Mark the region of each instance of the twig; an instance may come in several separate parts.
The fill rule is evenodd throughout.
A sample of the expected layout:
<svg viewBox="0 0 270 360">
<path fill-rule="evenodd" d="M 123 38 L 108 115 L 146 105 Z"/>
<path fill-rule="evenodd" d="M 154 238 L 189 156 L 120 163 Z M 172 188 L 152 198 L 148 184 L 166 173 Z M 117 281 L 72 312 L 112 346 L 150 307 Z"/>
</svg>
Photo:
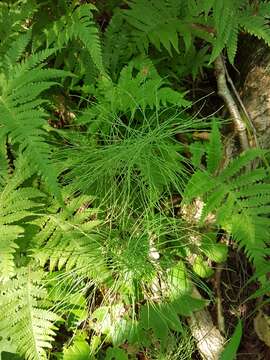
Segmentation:
<svg viewBox="0 0 270 360">
<path fill-rule="evenodd" d="M 217 311 L 217 321 L 219 330 L 223 336 L 224 334 L 225 336 L 225 323 L 223 313 L 222 300 L 221 287 L 220 289 L 221 280 L 221 276 L 223 268 L 223 264 L 217 264 L 215 276 L 216 283 L 215 284 L 216 291 Z"/>
<path fill-rule="evenodd" d="M 258 149 L 259 145 L 259 143 L 258 141 L 256 128 L 255 128 L 251 119 L 246 109 L 245 105 L 244 105 L 240 96 L 231 78 L 225 65 L 225 71 L 227 80 L 231 87 L 236 98 L 248 122 L 253 134 L 255 145 Z"/>
<path fill-rule="evenodd" d="M 242 119 L 238 108 L 236 103 L 231 94 L 227 85 L 226 74 L 226 70 L 222 55 L 219 55 L 215 62 L 215 67 L 217 82 L 218 89 L 218 93 L 223 99 L 228 109 L 233 121 L 235 129 L 237 132 L 240 142 L 242 150 L 246 150 L 250 148 L 248 138 L 246 132 L 246 125 Z"/>
</svg>

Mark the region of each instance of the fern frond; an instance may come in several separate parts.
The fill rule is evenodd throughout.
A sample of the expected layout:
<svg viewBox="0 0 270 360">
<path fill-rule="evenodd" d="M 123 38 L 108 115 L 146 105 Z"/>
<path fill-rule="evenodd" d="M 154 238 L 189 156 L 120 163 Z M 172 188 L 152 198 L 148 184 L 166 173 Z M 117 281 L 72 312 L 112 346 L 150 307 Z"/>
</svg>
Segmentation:
<svg viewBox="0 0 270 360">
<path fill-rule="evenodd" d="M 181 4 L 171 0 L 166 1 L 156 0 L 158 1 L 148 0 L 133 0 L 128 2 L 130 9 L 123 11 L 126 21 L 138 30 L 133 35 L 139 49 L 143 52 L 148 52 L 149 43 L 151 43 L 159 50 L 161 50 L 161 44 L 171 55 L 172 48 L 178 52 L 178 35 L 180 22 L 176 15 L 179 15 Z"/>
<path fill-rule="evenodd" d="M 97 8 L 92 4 L 85 4 L 76 7 L 75 9 L 71 9 L 70 13 L 65 14 L 62 18 L 54 22 L 50 28 L 45 29 L 45 33 L 47 40 L 47 47 L 52 44 L 61 48 L 67 45 L 70 40 L 76 39 L 81 41 L 88 51 L 95 65 L 101 73 L 105 73 L 102 57 L 101 46 L 98 31 L 93 19 L 93 12 Z"/>
<path fill-rule="evenodd" d="M 19 60 L 20 60 L 25 50 L 31 39 L 32 34 L 30 30 L 25 33 L 22 34 L 16 38 L 11 47 L 10 47 L 5 55 L 6 60 L 5 63 L 5 67 L 9 68 L 10 64 L 14 64 Z"/>
<path fill-rule="evenodd" d="M 46 120 L 47 116 L 41 105 L 46 102 L 41 98 L 41 93 L 49 89 L 57 84 L 53 79 L 67 76 L 68 73 L 60 70 L 50 69 L 41 69 L 45 65 L 41 63 L 49 57 L 55 50 L 51 49 L 42 51 L 31 56 L 20 63 L 8 64 L 8 72 L 5 73 L 6 81 L 2 84 L 0 100 L 1 121 L 3 136 L 9 135 L 12 144 L 19 145 L 21 150 L 25 155 L 33 164 L 37 172 L 40 172 L 54 195 L 61 201 L 59 189 L 57 181 L 57 174 L 51 162 L 51 148 L 46 141 L 46 133 L 43 128 L 47 125 Z"/>
<path fill-rule="evenodd" d="M 53 54 L 58 50 L 54 48 L 50 48 L 50 49 L 41 50 L 41 51 L 34 53 L 30 56 L 23 60 L 13 64 L 12 68 L 12 72 L 10 75 L 12 79 L 16 79 L 18 76 L 19 78 L 23 75 L 33 69 L 38 68 L 38 66 L 42 66 L 41 67 L 45 66 L 45 61 Z"/>
<path fill-rule="evenodd" d="M 224 170 L 221 175 L 221 179 L 225 180 L 235 175 L 252 161 L 256 159 L 257 157 L 261 157 L 264 155 L 264 151 L 260 149 L 257 149 L 253 148 L 243 153 L 237 158 L 230 163 Z"/>
<path fill-rule="evenodd" d="M 0 265 L 0 282 L 4 282 L 11 278 L 15 273 L 15 266 L 14 255 L 19 248 L 20 240 L 24 233 L 24 228 L 21 224 L 22 220 L 26 224 L 26 218 L 33 214 L 34 208 L 39 207 L 40 203 L 33 201 L 44 196 L 38 189 L 27 187 L 18 187 L 33 174 L 33 169 L 31 170 L 28 165 L 25 158 L 21 157 L 16 162 L 16 167 L 12 176 L 6 179 L 7 183 L 0 193 L 0 231 L 1 235 L 0 250 L 1 254 Z"/>
<path fill-rule="evenodd" d="M 125 112 L 130 108 L 130 110 L 140 108 L 144 111 L 148 105 L 152 109 L 156 107 L 158 110 L 160 105 L 165 106 L 168 104 L 172 104 L 180 106 L 188 106 L 189 102 L 183 99 L 184 95 L 185 94 L 177 92 L 170 88 L 165 86 L 165 84 L 155 70 L 153 65 L 150 60 L 138 63 L 132 62 L 122 70 L 120 76 L 116 90 L 116 98 L 118 101 L 116 109 L 120 109 Z M 133 73 L 135 69 L 140 70 L 136 77 L 133 77 Z"/>
<path fill-rule="evenodd" d="M 112 17 L 109 24 L 106 29 L 104 34 L 103 45 L 103 54 L 105 67 L 109 70 L 112 75 L 112 79 L 116 81 L 118 77 L 120 71 L 125 64 L 126 66 L 128 62 L 131 59 L 132 55 L 136 54 L 136 46 L 132 40 L 132 28 L 125 22 L 123 17 L 120 11 L 117 11 Z"/>
<path fill-rule="evenodd" d="M 114 99 L 112 111 L 115 113 L 119 111 L 124 112 L 131 111 L 132 115 L 137 109 L 144 110 L 148 107 L 151 109 L 163 107 L 170 104 L 180 107 L 186 107 L 190 105 L 190 102 L 184 99 L 185 93 L 178 92 L 168 87 L 164 80 L 159 75 L 150 59 L 144 58 L 146 59 L 135 59 L 122 69 L 118 82 L 116 86 L 107 83 L 106 88 L 103 89 L 109 102 L 109 97 Z M 137 72 L 137 76 L 133 74 Z"/>
<path fill-rule="evenodd" d="M 182 1 L 176 2 L 172 0 L 162 1 L 144 0 L 133 0 L 128 2 L 130 8 L 122 11 L 125 19 L 132 27 L 136 29 L 133 33 L 133 37 L 138 49 L 142 53 L 148 53 L 149 43 L 153 44 L 160 51 L 162 46 L 172 55 L 172 49 L 178 52 L 178 38 L 180 34 L 188 51 L 195 37 L 201 38 L 212 44 L 212 51 L 210 59 L 210 63 L 214 61 L 221 52 L 226 48 L 228 56 L 230 62 L 233 63 L 237 49 L 238 32 L 243 28 L 251 34 L 264 40 L 268 45 L 270 40 L 270 33 L 268 28 L 269 10 L 269 5 L 263 1 L 261 4 L 250 4 L 245 0 L 226 0 Z M 211 29 L 211 35 L 210 37 L 207 28 Z"/>
<path fill-rule="evenodd" d="M 211 175 L 206 172 L 198 170 L 194 174 L 190 179 L 185 188 L 185 198 L 187 202 L 191 202 L 194 198 L 200 196 L 206 192 L 209 191 L 213 190 L 217 185 L 216 183 L 211 176 Z"/>
<path fill-rule="evenodd" d="M 240 25 L 249 33 L 252 35 L 254 35 L 258 38 L 263 40 L 267 43 L 266 44 L 270 45 L 270 41 L 269 18 L 269 11 L 267 14 L 267 10 L 269 10 L 269 4 L 268 5 L 264 3 L 263 3 L 259 5 L 257 13 L 254 14 L 254 10 L 252 6 L 248 6 L 246 11 L 241 17 L 240 15 L 239 21 Z"/>
<path fill-rule="evenodd" d="M 8 142 L 6 134 L 6 132 L 2 130 L 4 129 L 0 129 L 0 187 L 3 187 L 5 184 L 7 180 L 10 169 L 10 166 L 8 156 Z"/>
<path fill-rule="evenodd" d="M 239 26 L 238 24 L 233 24 L 230 32 L 228 38 L 227 43 L 227 47 L 226 45 L 227 50 L 228 58 L 231 64 L 233 64 L 236 55 L 238 42 L 238 38 Z"/>
<path fill-rule="evenodd" d="M 16 276 L 0 286 L 2 295 L 0 299 L 1 312 L 0 313 L 0 330 L 5 332 L 6 335 L 11 338 L 12 343 L 17 347 L 17 352 L 24 358 L 28 360 L 34 360 L 47 359 L 45 349 L 52 348 L 51 344 L 54 339 L 56 329 L 54 322 L 58 320 L 58 316 L 54 313 L 45 309 L 41 305 L 42 301 L 46 296 L 46 291 L 42 286 L 42 273 L 32 271 L 30 267 L 22 268 L 16 272 Z"/>
<path fill-rule="evenodd" d="M 212 53 L 211 55 L 210 62 L 216 59 L 226 45 L 230 56 L 230 60 L 233 60 L 233 56 L 236 50 L 235 48 L 236 44 L 236 33 L 238 26 L 238 18 L 239 4 L 240 0 L 235 1 L 231 0 L 222 1 L 215 1 L 213 7 L 213 18 L 215 26 L 217 32 Z"/>
<path fill-rule="evenodd" d="M 51 272 L 55 269 L 60 270 L 64 268 L 68 271 L 74 269 L 79 273 L 93 277 L 97 280 L 108 276 L 108 270 L 104 261 L 100 239 L 98 235 L 94 231 L 96 227 L 101 223 L 97 218 L 97 210 L 88 207 L 91 203 L 93 199 L 87 196 L 73 197 L 68 187 L 63 190 L 63 194 L 66 204 L 65 210 L 61 209 L 56 203 L 53 203 L 47 214 L 34 223 L 40 227 L 40 231 L 36 234 L 35 239 L 36 248 L 33 251 L 33 256 L 39 263 L 43 267 L 47 261 Z"/>
<path fill-rule="evenodd" d="M 257 269 L 261 269 L 265 262 L 266 250 L 265 250 L 270 234 L 270 222 L 268 218 L 269 210 L 270 187 L 267 181 L 268 177 L 268 171 L 263 168 L 254 169 L 244 173 L 240 173 L 246 166 L 256 158 L 264 155 L 264 152 L 258 149 L 250 149 L 235 159 L 218 175 L 214 176 L 206 172 L 196 171 L 187 185 L 185 198 L 189 201 L 198 196 L 202 196 L 205 203 L 202 214 L 201 223 L 210 212 L 216 213 L 216 223 L 230 233 L 233 237 L 245 250 L 248 255 L 253 261 Z"/>
<path fill-rule="evenodd" d="M 25 24 L 30 21 L 33 17 L 37 9 L 37 5 L 36 1 L 32 0 L 18 0 L 13 2 L 7 1 L 1 1 L 0 4 L 0 51 L 1 57 L 5 55 L 9 48 L 11 43 L 17 44 L 17 51 L 14 51 L 13 54 L 18 54 L 21 50 L 23 41 L 24 34 L 26 35 L 25 40 L 30 35 L 31 31 Z M 21 40 L 17 40 L 18 37 Z M 26 45 L 27 40 L 24 44 Z"/>
</svg>

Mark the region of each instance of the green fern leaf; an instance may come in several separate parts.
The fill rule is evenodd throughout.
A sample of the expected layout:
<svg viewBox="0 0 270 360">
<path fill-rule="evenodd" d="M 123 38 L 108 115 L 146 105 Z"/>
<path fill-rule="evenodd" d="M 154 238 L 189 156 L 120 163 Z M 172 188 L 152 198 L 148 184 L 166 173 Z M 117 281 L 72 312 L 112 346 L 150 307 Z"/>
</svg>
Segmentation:
<svg viewBox="0 0 270 360">
<path fill-rule="evenodd" d="M 115 111 L 118 109 L 126 112 L 129 108 L 133 112 L 140 107 L 144 111 L 148 105 L 152 109 L 156 108 L 159 109 L 160 105 L 165 106 L 171 104 L 181 107 L 186 107 L 190 105 L 190 102 L 184 99 L 185 93 L 177 92 L 165 85 L 165 83 L 158 74 L 151 61 L 148 59 L 141 61 L 139 59 L 136 61 L 131 61 L 128 66 L 124 67 L 121 73 L 117 86 L 115 90 L 115 95 L 111 94 L 117 101 L 115 104 Z M 134 69 L 139 71 L 136 77 L 133 76 Z"/>
<path fill-rule="evenodd" d="M 125 22 L 123 17 L 120 11 L 116 11 L 112 17 L 108 26 L 105 31 L 103 43 L 103 54 L 105 67 L 109 70 L 112 75 L 112 79 L 115 81 L 117 80 L 119 73 L 123 66 L 126 65 L 136 51 L 135 45 L 132 40 L 132 28 Z"/>
<path fill-rule="evenodd" d="M 246 31 L 252 35 L 255 35 L 257 38 L 262 39 L 266 42 L 266 44 L 270 45 L 270 32 L 267 18 L 262 16 L 255 16 L 252 14 L 252 10 L 248 12 L 247 16 L 244 16 L 240 17 L 240 24 Z"/>
<path fill-rule="evenodd" d="M 91 197 L 84 196 L 72 198 L 67 188 L 65 188 L 63 195 L 66 200 L 66 206 L 65 210 L 61 209 L 55 202 L 49 209 L 49 213 L 37 220 L 35 224 L 39 226 L 40 230 L 35 237 L 35 241 L 36 247 L 33 251 L 33 256 L 39 263 L 43 267 L 48 260 L 50 271 L 52 271 L 56 268 L 60 270 L 64 268 L 68 271 L 75 269 L 80 273 L 95 278 L 98 282 L 111 275 L 110 274 L 104 260 L 99 236 L 93 232 L 100 223 L 100 221 L 96 219 L 97 211 L 93 209 L 88 209 L 88 205 L 93 201 Z"/>
<path fill-rule="evenodd" d="M 16 188 L 20 185 L 33 174 L 33 170 L 30 170 L 28 165 L 26 159 L 21 157 L 16 162 L 16 166 L 15 171 L 11 178 L 6 179 L 7 183 L 0 193 L 0 227 L 1 235 L 0 250 L 1 254 L 0 265 L 0 282 L 4 282 L 11 278 L 15 273 L 15 268 L 14 255 L 19 248 L 20 240 L 24 233 L 24 228 L 20 224 L 21 221 L 25 221 L 26 218 L 33 214 L 33 209 L 41 205 L 41 204 L 32 200 L 45 196 L 39 190 L 27 187 Z"/>
<path fill-rule="evenodd" d="M 0 187 L 4 186 L 8 177 L 10 169 L 9 159 L 8 158 L 8 142 L 6 134 L 6 132 L 2 130 L 4 129 L 0 129 Z"/>
<path fill-rule="evenodd" d="M 22 38 L 24 35 L 28 36 L 27 33 L 31 33 L 31 29 L 28 29 L 25 24 L 33 19 L 33 16 L 37 9 L 37 5 L 36 1 L 32 0 L 19 0 L 15 1 L 0 1 L 0 55 L 4 57 L 9 48 L 11 43 L 16 42 L 17 46 L 14 46 L 18 49 L 13 53 L 19 53 L 21 48 L 20 44 L 22 44 Z"/>
<path fill-rule="evenodd" d="M 161 50 L 161 44 L 172 55 L 172 48 L 179 53 L 178 46 L 179 20 L 177 17 L 180 11 L 180 3 L 178 4 L 174 1 L 170 0 L 165 2 L 160 0 L 156 1 L 150 0 L 145 1 L 141 0 L 128 1 L 130 9 L 123 11 L 126 21 L 138 30 L 134 34 L 135 40 L 139 49 L 148 51 L 149 43 L 151 43 L 159 50 Z"/>
<path fill-rule="evenodd" d="M 84 45 L 88 51 L 95 65 L 101 73 L 105 73 L 104 67 L 102 59 L 101 45 L 97 28 L 94 22 L 92 12 L 96 10 L 96 7 L 92 4 L 85 4 L 78 6 L 74 9 L 71 7 L 70 11 L 61 18 L 52 24 L 51 28 L 47 28 L 44 30 L 47 40 L 47 47 L 49 47 L 52 43 L 60 48 L 67 45 L 68 42 L 73 39 L 79 39 Z"/>
<path fill-rule="evenodd" d="M 268 171 L 262 167 L 247 171 L 248 165 L 256 158 L 264 157 L 265 151 L 258 149 L 249 149 L 235 159 L 219 174 L 211 173 L 210 170 L 217 169 L 221 160 L 221 153 L 217 157 L 220 161 L 215 161 L 211 160 L 211 152 L 215 160 L 214 148 L 221 145 L 214 145 L 210 143 L 208 151 L 207 167 L 207 171 L 197 170 L 187 184 L 183 200 L 189 202 L 199 195 L 205 203 L 203 209 L 200 223 L 201 225 L 209 213 L 214 213 L 217 226 L 222 228 L 228 232 L 238 243 L 240 247 L 244 247 L 245 251 L 252 260 L 258 272 L 262 269 L 265 264 L 266 248 L 270 234 L 270 222 L 268 218 L 269 210 L 270 188 L 268 182 Z M 219 139 L 218 128 L 213 128 L 216 137 L 211 137 L 211 142 L 215 139 Z M 209 167 L 210 159 L 214 165 Z M 261 277 L 260 281 L 265 281 Z"/>
<path fill-rule="evenodd" d="M 231 39 L 229 44 L 230 50 L 229 49 L 230 57 L 234 51 L 235 41 L 234 43 L 235 37 L 235 31 L 237 27 L 238 12 L 239 0 L 235 1 L 231 0 L 227 0 L 225 1 L 215 1 L 213 9 L 213 17 L 217 33 L 213 49 L 210 60 L 210 62 L 214 61 L 221 52 L 224 47 L 228 44 L 228 40 Z"/>
<path fill-rule="evenodd" d="M 46 133 L 44 130 L 47 115 L 41 107 L 45 101 L 42 100 L 41 93 L 47 90 L 58 83 L 50 80 L 54 78 L 64 77 L 69 73 L 58 70 L 50 69 L 41 69 L 42 62 L 56 50 L 50 49 L 33 55 L 20 63 L 9 64 L 7 76 L 7 83 L 1 88 L 0 106 L 0 110 L 2 114 L 1 121 L 3 128 L 3 136 L 9 135 L 12 143 L 20 146 L 21 150 L 30 161 L 32 161 L 36 171 L 41 173 L 53 194 L 61 201 L 61 198 L 57 181 L 57 174 L 51 162 L 51 147 L 46 142 Z"/>
<path fill-rule="evenodd" d="M 219 190 L 218 192 L 217 187 L 213 192 L 213 193 L 208 196 L 206 203 L 203 208 L 202 215 L 200 221 L 202 223 L 204 221 L 208 214 L 215 210 L 223 203 L 224 199 L 227 194 L 227 189 L 222 185 L 224 184 L 219 184 Z"/>
<path fill-rule="evenodd" d="M 238 33 L 239 29 L 238 24 L 234 24 L 232 27 L 228 37 L 227 44 L 227 52 L 229 61 L 232 65 L 234 62 L 235 56 L 237 51 Z"/>
<path fill-rule="evenodd" d="M 263 156 L 264 152 L 260 149 L 257 149 L 253 148 L 255 149 L 250 149 L 247 151 L 243 153 L 237 158 L 232 161 L 222 173 L 221 178 L 221 179 L 226 180 L 231 177 L 235 175 L 252 161 L 261 156 Z"/>
<path fill-rule="evenodd" d="M 246 174 L 240 175 L 234 179 L 233 178 L 230 185 L 231 189 L 241 188 L 239 187 L 241 187 L 250 185 L 266 178 L 267 174 L 267 171 L 263 168 L 258 168 L 260 169 L 256 169 L 250 172 L 248 176 Z"/>
<path fill-rule="evenodd" d="M 52 348 L 51 344 L 54 338 L 56 327 L 52 324 L 59 319 L 56 314 L 41 307 L 41 302 L 47 295 L 46 291 L 42 285 L 42 273 L 34 272 L 29 267 L 18 270 L 16 277 L 1 285 L 1 293 L 4 293 L 0 300 L 1 309 L 0 318 L 0 330 L 5 332 L 10 338 L 13 344 L 16 345 L 18 353 L 24 358 L 28 360 L 38 360 L 46 358 L 46 354 L 45 349 Z"/>
<path fill-rule="evenodd" d="M 216 183 L 211 176 L 211 175 L 206 172 L 201 171 L 197 171 L 191 178 L 187 184 L 185 190 L 185 200 L 187 203 L 191 202 L 194 198 L 200 196 L 205 193 L 205 192 L 210 191 L 216 187 Z"/>
<path fill-rule="evenodd" d="M 6 61 L 5 67 L 9 68 L 9 64 L 14 64 L 19 60 L 20 60 L 25 50 L 31 39 L 32 32 L 30 30 L 25 33 L 21 35 L 13 42 L 11 47 L 8 50 L 5 56 L 6 57 Z"/>
</svg>

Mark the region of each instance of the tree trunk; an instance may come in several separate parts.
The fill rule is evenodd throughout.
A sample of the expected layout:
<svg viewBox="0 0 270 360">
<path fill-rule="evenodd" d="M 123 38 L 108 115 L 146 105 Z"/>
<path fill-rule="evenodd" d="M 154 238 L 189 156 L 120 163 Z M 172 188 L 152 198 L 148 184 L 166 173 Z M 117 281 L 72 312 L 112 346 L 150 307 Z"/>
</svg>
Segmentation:
<svg viewBox="0 0 270 360">
<path fill-rule="evenodd" d="M 270 141 L 270 48 L 262 41 L 257 40 L 252 37 L 249 37 L 242 42 L 241 42 L 239 54 L 239 67 L 241 80 L 240 85 L 240 95 L 244 105 L 251 119 L 256 130 L 257 136 L 259 143 L 262 148 L 270 148 L 269 139 Z"/>
</svg>

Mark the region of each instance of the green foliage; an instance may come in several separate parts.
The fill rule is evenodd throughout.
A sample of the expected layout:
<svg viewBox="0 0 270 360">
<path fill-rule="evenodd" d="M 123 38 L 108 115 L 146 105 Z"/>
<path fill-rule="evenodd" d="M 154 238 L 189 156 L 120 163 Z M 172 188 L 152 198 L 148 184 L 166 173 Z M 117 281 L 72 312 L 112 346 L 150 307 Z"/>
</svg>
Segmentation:
<svg viewBox="0 0 270 360">
<path fill-rule="evenodd" d="M 160 51 L 162 45 L 172 56 L 172 49 L 179 53 L 179 35 L 182 37 L 187 51 L 196 37 L 209 41 L 213 47 L 210 62 L 214 61 L 225 47 L 227 50 L 229 61 L 233 63 L 237 49 L 237 45 L 238 33 L 240 29 L 244 29 L 251 34 L 263 39 L 269 45 L 270 34 L 267 23 L 269 15 L 269 5 L 266 1 L 257 7 L 256 2 L 251 6 L 247 0 L 226 0 L 198 1 L 194 0 L 190 1 L 182 0 L 177 2 L 173 0 L 164 1 L 140 0 L 129 1 L 129 9 L 123 11 L 127 22 L 135 28 L 134 35 L 134 41 L 141 52 L 145 51 L 148 52 L 149 44 L 153 44 Z"/>
<path fill-rule="evenodd" d="M 126 20 L 139 31 L 133 33 L 137 47 L 142 51 L 148 51 L 149 45 L 151 42 L 159 51 L 162 44 L 165 48 L 170 54 L 173 47 L 178 52 L 178 31 L 182 28 L 177 17 L 182 8 L 181 3 L 173 1 L 147 1 L 138 0 L 129 2 L 130 9 L 125 11 Z"/>
<path fill-rule="evenodd" d="M 120 11 L 116 11 L 112 17 L 104 33 L 103 46 L 104 63 L 106 67 L 109 71 L 113 80 L 116 81 L 123 66 L 127 64 L 128 62 L 136 52 L 136 46 L 132 40 L 132 28 L 125 21 Z"/>
<path fill-rule="evenodd" d="M 57 79 L 69 75 L 69 73 L 55 69 L 45 69 L 45 62 L 51 55 L 55 53 L 55 49 L 49 49 L 36 53 L 24 60 L 21 60 L 22 55 L 29 40 L 29 36 L 23 34 L 11 45 L 4 58 L 1 70 L 0 80 L 0 89 L 1 95 L 0 99 L 1 123 L 2 126 L 1 137 L 5 139 L 8 136 L 12 144 L 19 146 L 20 150 L 29 161 L 33 163 L 34 168 L 41 174 L 46 181 L 51 191 L 59 200 L 61 199 L 58 185 L 57 184 L 57 174 L 51 163 L 51 157 L 52 147 L 47 143 L 46 138 L 48 126 L 46 122 L 47 116 L 44 107 L 46 101 L 40 95 L 58 83 L 51 79 Z"/>
<path fill-rule="evenodd" d="M 239 321 L 229 342 L 221 355 L 221 360 L 231 359 L 235 359 L 237 351 L 238 348 L 241 340 L 242 334 L 242 325 L 241 321 Z"/>
<path fill-rule="evenodd" d="M 185 319 L 209 304 L 209 300 L 195 296 L 194 287 L 200 285 L 212 300 L 209 278 L 215 273 L 215 263 L 226 262 L 229 249 L 220 239 L 222 234 L 229 234 L 239 247 L 243 247 L 256 269 L 255 275 L 263 284 L 252 297 L 265 295 L 270 289 L 267 281 L 269 248 L 269 175 L 265 160 L 266 153 L 258 149 L 252 149 L 231 160 L 224 169 L 224 153 L 221 135 L 223 122 L 218 118 L 212 120 L 201 118 L 193 105 L 193 91 L 206 66 L 210 74 L 213 61 L 224 51 L 232 64 L 236 55 L 238 34 L 245 31 L 270 44 L 268 24 L 270 10 L 268 1 L 196 0 L 141 0 L 97 2 L 96 7 L 88 1 L 12 0 L 0 2 L 0 250 L 0 351 L 3 358 L 13 356 L 28 360 L 55 359 L 106 359 L 110 360 L 135 359 L 144 355 L 150 359 L 191 359 L 195 347 Z M 241 335 L 239 325 L 225 353 L 235 354 Z M 194 131 L 209 133 L 209 141 L 196 141 Z"/>
<path fill-rule="evenodd" d="M 28 359 L 33 360 L 38 360 L 46 357 L 45 349 L 52 347 L 51 343 L 55 335 L 56 326 L 52 324 L 59 318 L 56 314 L 46 309 L 42 305 L 42 300 L 47 297 L 46 291 L 42 285 L 42 273 L 31 269 L 30 267 L 21 267 L 17 272 L 16 276 L 5 283 L 1 285 L 1 301 L 0 328 L 7 336 L 11 338 L 13 343 L 16 345 L 18 353 Z"/>
<path fill-rule="evenodd" d="M 28 220 L 33 213 L 36 207 L 40 207 L 40 204 L 33 201 L 44 196 L 39 190 L 32 187 L 21 186 L 27 179 L 33 175 L 33 170 L 30 169 L 26 158 L 22 157 L 16 161 L 16 167 L 13 174 L 5 179 L 5 185 L 1 187 L 0 202 L 1 205 L 0 218 L 1 244 L 0 245 L 1 252 L 0 269 L 0 281 L 4 282 L 8 280 L 16 274 L 16 268 L 14 256 L 17 249 L 20 249 L 20 241 L 25 241 L 23 237 L 25 229 L 22 225 L 26 225 Z"/>
<path fill-rule="evenodd" d="M 89 53 L 95 66 L 103 73 L 104 71 L 100 41 L 97 28 L 95 25 L 92 12 L 96 10 L 95 6 L 91 4 L 85 4 L 80 6 L 71 6 L 67 13 L 58 20 L 54 22 L 50 27 L 45 29 L 46 40 L 47 42 L 47 47 L 54 46 L 61 48 L 69 43 L 73 39 L 81 40 L 80 41 Z"/>
<path fill-rule="evenodd" d="M 64 133 L 68 140 L 75 145 L 59 152 L 60 160 L 66 159 L 67 168 L 70 169 L 68 179 L 77 177 L 76 186 L 81 192 L 89 191 L 100 198 L 104 197 L 117 212 L 122 211 L 133 203 L 140 211 L 156 203 L 164 191 L 170 192 L 174 189 L 179 192 L 183 186 L 183 182 L 186 175 L 185 160 L 181 153 L 182 146 L 174 139 L 177 133 L 190 131 L 197 124 L 184 114 L 177 114 L 184 107 L 188 107 L 191 103 L 184 99 L 184 94 L 173 90 L 162 80 L 150 60 L 145 58 L 133 60 L 122 70 L 117 85 L 106 78 L 101 79 L 98 90 L 96 103 L 86 109 L 76 120 L 76 125 L 88 127 L 89 136 L 75 132 Z M 93 141 L 93 136 L 99 131 L 100 142 Z M 170 104 L 174 104 L 174 108 L 165 109 Z"/>
<path fill-rule="evenodd" d="M 142 308 L 141 313 L 141 325 L 143 329 L 148 330 L 148 336 L 155 336 L 155 338 L 159 339 L 161 344 L 161 349 L 166 349 L 168 342 L 168 336 L 170 335 L 170 331 L 174 331 L 181 334 L 185 330 L 179 320 L 178 314 L 188 316 L 194 311 L 201 309 L 205 304 L 205 302 L 201 300 L 193 298 L 190 296 L 183 296 L 182 298 L 176 299 L 172 302 L 159 305 L 160 306 L 155 305 L 149 306 L 147 305 Z"/>
<path fill-rule="evenodd" d="M 104 276 L 108 275 L 108 271 L 105 263 L 102 257 L 101 246 L 98 234 L 92 231 L 102 222 L 97 219 L 97 210 L 91 207 L 92 198 L 88 196 L 73 197 L 70 188 L 63 188 L 62 194 L 66 205 L 63 210 L 56 201 L 49 206 L 45 215 L 38 218 L 34 223 L 39 226 L 40 230 L 34 238 L 35 248 L 32 255 L 39 263 L 42 268 L 47 263 L 50 271 L 52 271 L 56 268 L 59 270 L 65 269 L 70 272 L 74 267 L 86 276 L 91 276 L 98 279 L 100 274 Z"/>
<path fill-rule="evenodd" d="M 108 360 L 117 360 L 115 359 L 124 360 L 128 360 L 128 356 L 123 349 L 115 348 L 110 348 L 106 351 L 106 355 L 105 359 Z"/>
<path fill-rule="evenodd" d="M 15 41 L 19 37 L 23 34 L 28 33 L 28 24 L 33 17 L 37 8 L 35 0 L 19 0 L 17 1 L 4 1 L 0 3 L 0 38 L 1 42 L 0 49 L 1 58 L 0 63 L 3 61 L 2 56 L 3 58 L 10 47 L 11 43 Z"/>
<path fill-rule="evenodd" d="M 85 339 L 85 335 L 84 337 L 83 334 L 77 334 L 74 339 L 72 345 L 64 349 L 63 354 L 63 360 L 90 360 L 91 358 L 91 349 L 89 345 Z"/>
<path fill-rule="evenodd" d="M 76 186 L 80 191 L 88 191 L 100 197 L 100 202 L 104 198 L 117 212 L 122 211 L 134 204 L 134 210 L 141 211 L 146 208 L 153 207 L 164 191 L 171 193 L 174 189 L 181 192 L 186 174 L 184 163 L 185 159 L 179 153 L 182 147 L 177 143 L 173 137 L 178 131 L 187 131 L 192 122 L 174 126 L 179 116 L 174 116 L 155 128 L 155 123 L 159 121 L 159 118 L 142 119 L 142 124 L 135 127 L 131 124 L 127 126 L 119 119 L 107 119 L 112 122 L 107 124 L 109 135 L 103 134 L 103 142 L 100 146 L 93 144 L 92 138 L 80 137 L 74 138 L 78 141 L 73 148 L 69 148 L 60 153 L 61 159 L 67 159 L 67 166 L 72 169 L 68 175 L 68 179 L 77 177 Z M 87 113 L 82 116 L 86 118 Z"/>
<path fill-rule="evenodd" d="M 207 151 L 207 169 L 198 169 L 191 177 L 186 187 L 184 197 L 186 202 L 190 202 L 197 197 L 202 197 L 204 204 L 200 221 L 202 224 L 210 213 L 214 213 L 216 224 L 233 236 L 235 240 L 239 242 L 253 261 L 259 272 L 266 264 L 266 249 L 270 223 L 268 217 L 269 206 L 268 205 L 269 199 L 268 170 L 261 166 L 247 171 L 248 166 L 257 158 L 264 158 L 265 153 L 261 150 L 257 149 L 250 149 L 233 160 L 224 170 L 220 170 L 219 173 L 214 173 L 222 159 L 221 152 L 220 135 L 218 131 L 215 124 Z"/>
</svg>

